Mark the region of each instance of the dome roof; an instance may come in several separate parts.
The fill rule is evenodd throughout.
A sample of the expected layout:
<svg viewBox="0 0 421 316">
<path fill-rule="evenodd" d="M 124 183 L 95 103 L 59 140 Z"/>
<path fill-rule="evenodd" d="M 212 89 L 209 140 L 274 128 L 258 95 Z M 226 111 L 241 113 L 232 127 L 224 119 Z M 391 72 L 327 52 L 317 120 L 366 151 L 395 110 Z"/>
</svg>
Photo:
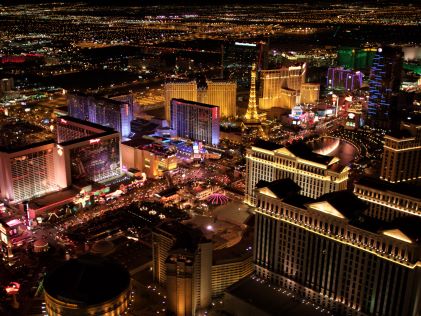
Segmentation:
<svg viewBox="0 0 421 316">
<path fill-rule="evenodd" d="M 86 255 L 80 258 L 69 260 L 48 273 L 44 281 L 44 288 L 46 293 L 62 302 L 86 305 L 96 305 L 118 297 L 124 291 L 129 288 L 130 282 L 130 277 L 128 271 L 121 265 L 111 260 L 96 256 L 90 255 Z"/>
<path fill-rule="evenodd" d="M 114 249 L 114 244 L 110 241 L 104 240 L 102 240 L 97 242 L 92 246 L 91 251 L 92 253 L 102 255 L 112 252 Z"/>
</svg>

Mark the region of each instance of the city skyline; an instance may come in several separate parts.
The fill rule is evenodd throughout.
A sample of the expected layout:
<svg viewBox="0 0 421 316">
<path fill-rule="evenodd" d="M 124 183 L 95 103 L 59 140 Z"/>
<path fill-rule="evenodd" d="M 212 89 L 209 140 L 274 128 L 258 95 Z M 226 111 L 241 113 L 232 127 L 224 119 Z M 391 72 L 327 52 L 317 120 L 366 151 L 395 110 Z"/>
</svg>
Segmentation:
<svg viewBox="0 0 421 316">
<path fill-rule="evenodd" d="M 356 316 L 420 316 L 421 310 L 421 36 L 419 6 L 416 2 L 362 1 L 190 1 L 93 0 L 64 2 L 5 0 L 0 7 L 0 316 L 166 315 L 187 316 L 349 315 Z"/>
</svg>

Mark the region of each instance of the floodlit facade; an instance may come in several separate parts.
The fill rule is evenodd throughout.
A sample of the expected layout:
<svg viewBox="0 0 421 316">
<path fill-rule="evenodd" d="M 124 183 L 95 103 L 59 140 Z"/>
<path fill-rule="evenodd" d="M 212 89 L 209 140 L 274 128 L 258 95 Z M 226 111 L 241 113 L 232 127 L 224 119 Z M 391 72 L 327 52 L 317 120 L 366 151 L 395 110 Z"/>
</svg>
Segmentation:
<svg viewBox="0 0 421 316">
<path fill-rule="evenodd" d="M 9 148 L 0 149 L 0 174 L 2 175 L 0 179 L 0 194 L 2 199 L 6 199 L 12 203 L 16 203 L 59 190 L 60 186 L 57 183 L 57 175 L 56 170 L 61 167 L 57 164 L 56 157 L 56 148 L 53 140 L 44 142 L 15 149 Z"/>
<path fill-rule="evenodd" d="M 396 96 L 400 89 L 403 53 L 401 48 L 387 47 L 382 48 L 378 48 L 376 55 L 374 57 L 369 79 L 368 121 L 371 127 L 384 128 L 389 129 L 391 122 L 390 118 L 394 116 L 397 117 L 397 104 Z"/>
<path fill-rule="evenodd" d="M 304 83 L 301 85 L 300 98 L 300 103 L 310 104 L 314 104 L 318 102 L 319 101 L 320 91 L 320 84 L 316 83 Z"/>
<path fill-rule="evenodd" d="M 171 104 L 171 126 L 176 132 L 178 137 L 186 138 L 198 141 L 202 141 L 206 144 L 215 145 L 219 144 L 220 130 L 220 110 L 218 106 L 211 105 L 179 99 L 172 99 Z"/>
<path fill-rule="evenodd" d="M 309 199 L 295 192 L 277 190 L 278 184 L 276 182 L 257 189 L 254 259 L 257 276 L 268 280 L 272 283 L 326 308 L 335 314 L 358 315 L 418 315 L 420 308 L 421 279 L 420 268 L 419 218 L 407 218 L 403 221 L 394 221 L 385 226 L 381 220 L 371 220 L 363 214 L 365 206 L 360 200 L 349 192 L 334 192 L 323 196 L 316 200 Z"/>
<path fill-rule="evenodd" d="M 173 170 L 177 168 L 177 158 L 174 151 L 167 150 L 161 145 L 154 143 L 151 141 L 146 141 L 140 142 L 136 140 L 130 140 L 121 144 L 122 164 L 127 170 L 133 168 L 145 173 L 148 178 L 155 178 L 163 176 L 165 171 Z"/>
<path fill-rule="evenodd" d="M 343 190 L 347 188 L 349 168 L 339 165 L 339 158 L 319 155 L 312 152 L 304 143 L 293 145 L 286 147 L 269 142 L 259 141 L 246 152 L 246 175 L 245 202 L 254 206 L 256 202 L 255 189 L 259 181 L 273 181 L 278 179 L 289 178 L 298 184 L 302 189 L 301 193 L 306 196 L 316 198 L 323 194 L 335 191 Z"/>
<path fill-rule="evenodd" d="M 220 108 L 221 117 L 236 117 L 236 99 L 237 85 L 235 82 L 223 81 L 206 81 L 207 88 L 198 91 L 198 102 L 219 106 Z"/>
<path fill-rule="evenodd" d="M 264 110 L 269 110 L 273 107 L 291 108 L 297 104 L 291 105 L 291 99 L 286 97 L 286 95 L 290 95 L 285 91 L 295 91 L 296 96 L 298 95 L 302 85 L 305 81 L 306 75 L 306 65 L 305 63 L 299 66 L 284 67 L 284 68 L 273 70 L 262 70 L 260 73 L 260 77 L 262 89 L 262 96 L 259 100 L 259 109 Z M 296 98 L 292 102 L 299 102 Z"/>
<path fill-rule="evenodd" d="M 414 117 L 402 123 L 400 131 L 395 131 L 385 135 L 384 149 L 383 153 L 381 174 L 380 178 L 393 183 L 405 181 L 414 180 L 421 178 L 421 122 L 420 117 Z"/>
<path fill-rule="evenodd" d="M 126 95 L 112 98 L 108 98 L 90 95 L 80 94 L 69 94 L 67 103 L 69 115 L 76 118 L 98 124 L 106 127 L 110 127 L 121 133 L 122 137 L 128 137 L 130 134 L 130 123 L 133 119 L 133 95 Z"/>
<path fill-rule="evenodd" d="M 57 120 L 57 142 L 49 140 L 20 147 L 8 147 L 0 148 L 0 172 L 2 176 L 0 180 L 0 195 L 2 199 L 6 199 L 11 203 L 17 203 L 47 194 L 67 187 L 80 180 L 100 181 L 121 175 L 120 146 L 120 134 L 112 129 L 70 117 L 63 117 Z"/>
<path fill-rule="evenodd" d="M 164 87 L 165 103 L 165 118 L 169 123 L 171 120 L 171 99 L 182 99 L 190 101 L 198 101 L 198 92 L 197 85 L 195 81 L 191 81 L 189 82 L 176 82 L 166 83 Z"/>
<path fill-rule="evenodd" d="M 342 89 L 346 91 L 352 91 L 356 89 L 361 89 L 363 81 L 363 76 L 362 72 L 349 69 L 345 69 L 342 67 L 336 67 L 334 68 L 328 68 L 326 86 L 330 89 Z"/>
<path fill-rule="evenodd" d="M 235 82 L 227 81 L 206 81 L 205 86 L 199 89 L 195 81 L 191 81 L 189 82 L 182 82 L 166 83 L 164 88 L 165 100 L 165 119 L 169 122 L 171 118 L 171 99 L 181 99 L 218 106 L 220 109 L 220 117 L 232 117 L 236 116 L 236 101 L 237 85 Z"/>
<path fill-rule="evenodd" d="M 365 211 L 368 216 L 386 221 L 391 221 L 397 218 L 410 215 L 421 216 L 421 191 L 419 187 L 406 183 L 399 183 L 395 184 L 374 178 L 367 177 L 363 177 L 354 185 L 354 194 L 359 198 L 368 204 L 368 209 Z"/>
<path fill-rule="evenodd" d="M 167 287 L 168 310 L 179 316 L 191 316 L 196 315 L 196 312 L 206 308 L 211 303 L 211 274 L 210 274 L 212 263 L 212 242 L 204 237 L 200 231 L 175 222 L 165 223 L 154 229 L 152 236 L 153 266 L 153 277 L 156 282 Z"/>
</svg>

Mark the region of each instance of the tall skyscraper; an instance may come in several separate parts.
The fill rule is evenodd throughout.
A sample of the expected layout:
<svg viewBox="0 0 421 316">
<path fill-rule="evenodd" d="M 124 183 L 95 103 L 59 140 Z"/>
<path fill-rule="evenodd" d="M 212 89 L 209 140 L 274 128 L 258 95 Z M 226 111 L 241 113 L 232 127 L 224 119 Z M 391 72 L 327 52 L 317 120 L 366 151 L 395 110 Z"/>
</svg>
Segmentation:
<svg viewBox="0 0 421 316">
<path fill-rule="evenodd" d="M 223 81 L 207 81 L 206 84 L 207 87 L 203 89 L 198 91 L 198 102 L 214 105 L 220 106 L 221 117 L 232 117 L 236 116 L 236 101 L 237 85 L 235 82 Z"/>
<path fill-rule="evenodd" d="M 165 101 L 165 118 L 169 123 L 171 119 L 171 99 L 182 99 L 197 102 L 198 100 L 198 94 L 197 85 L 195 81 L 190 81 L 188 82 L 174 82 L 166 83 L 164 87 Z"/>
<path fill-rule="evenodd" d="M 369 87 L 368 116 L 368 124 L 372 127 L 387 129 L 391 129 L 396 127 L 395 124 L 399 124 L 397 99 L 397 95 L 400 89 L 402 65 L 402 60 L 403 54 L 401 48 L 389 47 L 385 47 L 383 48 L 379 48 L 374 58 L 370 74 Z"/>
<path fill-rule="evenodd" d="M 13 203 L 21 202 L 21 201 L 44 195 L 51 192 L 59 190 L 60 187 L 57 183 L 57 171 L 58 167 L 55 158 L 55 145 L 53 140 L 33 144 L 23 147 L 12 147 L 0 148 L 0 194 L 1 198 L 6 199 Z"/>
<path fill-rule="evenodd" d="M 301 85 L 300 96 L 300 103 L 309 104 L 314 104 L 319 100 L 320 92 L 320 84 L 318 83 L 304 83 Z"/>
<path fill-rule="evenodd" d="M 363 76 L 362 72 L 358 71 L 354 71 L 350 69 L 345 69 L 342 67 L 336 67 L 334 68 L 328 68 L 327 79 L 326 86 L 330 89 L 342 89 L 346 91 L 351 91 L 355 89 L 358 89 L 362 87 L 363 80 Z"/>
<path fill-rule="evenodd" d="M 299 66 L 284 67 L 276 70 L 261 70 L 260 75 L 262 90 L 262 96 L 259 100 L 259 109 L 265 110 L 269 110 L 273 107 L 281 107 L 290 109 L 298 103 L 300 99 L 296 98 L 295 99 L 292 106 L 288 98 L 285 98 L 285 95 L 294 91 L 297 98 L 302 85 L 305 81 L 306 73 L 306 65 L 305 63 Z"/>
<path fill-rule="evenodd" d="M 387 223 L 363 215 L 366 205 L 351 193 L 347 191 L 329 193 L 314 200 L 301 195 L 289 184 L 282 183 L 287 179 L 268 183 L 257 190 L 254 258 L 257 276 L 286 289 L 294 293 L 295 297 L 308 299 L 337 315 L 396 315 L 409 316 L 418 315 L 421 308 L 420 231 L 421 222 L 419 217 L 406 217 Z"/>
<path fill-rule="evenodd" d="M 178 137 L 187 138 L 193 140 L 202 141 L 207 144 L 216 145 L 219 143 L 220 127 L 220 111 L 218 106 L 211 105 L 179 99 L 172 99 L 171 104 L 171 126 L 176 132 Z"/>
<path fill-rule="evenodd" d="M 245 196 L 245 202 L 251 205 L 255 205 L 256 201 L 255 190 L 260 181 L 273 181 L 278 179 L 289 178 L 296 182 L 302 189 L 301 193 L 305 196 L 316 198 L 323 194 L 335 191 L 343 190 L 347 188 L 347 184 L 349 168 L 345 166 L 340 166 L 338 158 L 323 156 L 312 152 L 310 148 L 304 143 L 295 144 L 287 147 L 266 141 L 257 141 L 246 153 L 246 173 Z"/>
<path fill-rule="evenodd" d="M 182 224 L 174 222 L 169 222 L 161 225 L 154 230 L 152 236 L 153 258 L 153 272 L 154 280 L 167 287 L 168 305 L 169 310 L 178 316 L 189 316 L 196 315 L 196 312 L 207 307 L 211 301 L 212 242 L 204 237 L 200 230 L 191 228 Z"/>
<path fill-rule="evenodd" d="M 363 177 L 354 185 L 354 194 L 359 198 L 368 204 L 368 208 L 365 213 L 371 217 L 380 219 L 384 221 L 392 221 L 397 218 L 412 215 L 421 217 L 421 190 L 420 186 L 405 182 L 395 183 L 388 182 L 380 179 L 369 177 Z"/>
<path fill-rule="evenodd" d="M 421 116 L 419 115 L 409 117 L 401 123 L 401 130 L 395 130 L 385 135 L 384 149 L 383 153 L 381 173 L 380 178 L 392 183 L 406 181 L 415 180 L 421 178 Z"/>
<path fill-rule="evenodd" d="M 120 132 L 122 137 L 128 137 L 130 134 L 130 123 L 133 119 L 133 99 L 131 95 L 121 96 L 123 97 L 108 98 L 97 96 L 81 94 L 69 94 L 67 102 L 69 115 L 76 118 L 112 128 L 117 131 Z"/>
<path fill-rule="evenodd" d="M 195 81 L 191 81 L 189 82 L 184 82 L 166 83 L 164 88 L 165 98 L 165 111 L 166 115 L 165 118 L 170 122 L 170 105 L 173 98 L 209 104 L 219 106 L 220 110 L 220 117 L 234 117 L 236 114 L 236 100 L 237 86 L 235 82 L 229 81 L 206 81 L 205 86 L 199 89 Z"/>
<path fill-rule="evenodd" d="M 62 117 L 57 120 L 56 141 L 50 140 L 19 146 L 12 146 L 0 147 L 0 197 L 7 200 L 11 203 L 16 203 L 35 198 L 67 187 L 75 183 L 79 180 L 100 181 L 119 176 L 121 172 L 120 163 L 120 134 L 111 128 L 69 117 Z"/>
</svg>

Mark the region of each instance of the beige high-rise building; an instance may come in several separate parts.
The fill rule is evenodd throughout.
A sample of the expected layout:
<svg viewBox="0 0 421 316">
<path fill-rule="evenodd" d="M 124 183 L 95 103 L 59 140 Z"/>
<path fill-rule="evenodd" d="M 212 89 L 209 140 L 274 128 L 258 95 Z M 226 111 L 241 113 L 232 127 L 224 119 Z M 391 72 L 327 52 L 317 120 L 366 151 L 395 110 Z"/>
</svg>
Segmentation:
<svg viewBox="0 0 421 316">
<path fill-rule="evenodd" d="M 237 85 L 235 82 L 221 81 L 207 81 L 207 89 L 199 90 L 198 95 L 198 102 L 219 106 L 220 108 L 221 117 L 232 117 L 236 116 L 236 99 Z"/>
<path fill-rule="evenodd" d="M 153 262 L 153 279 L 167 288 L 168 306 L 169 311 L 178 316 L 191 316 L 196 315 L 196 312 L 206 308 L 211 303 L 212 291 L 211 275 L 212 267 L 212 253 L 213 249 L 212 242 L 204 237 L 201 231 L 187 226 L 177 222 L 168 222 L 161 225 L 153 231 L 152 238 Z"/>
<path fill-rule="evenodd" d="M 279 104 L 282 104 L 282 108 L 291 109 L 299 103 L 299 91 L 295 90 L 285 89 L 280 89 L 279 99 L 278 97 Z"/>
<path fill-rule="evenodd" d="M 400 131 L 393 132 L 385 135 L 384 149 L 382 162 L 382 166 L 380 178 L 386 181 L 394 183 L 398 182 L 414 180 L 421 178 L 421 116 L 414 116 L 402 123 Z"/>
<path fill-rule="evenodd" d="M 370 218 L 364 214 L 366 205 L 349 191 L 334 192 L 321 196 L 316 201 L 299 194 L 286 179 L 267 183 L 256 191 L 255 243 L 253 248 L 254 254 L 255 274 L 275 286 L 288 291 L 301 302 L 305 300 L 329 310 L 333 315 L 374 316 L 418 316 L 421 309 L 420 295 L 421 291 L 420 230 L 420 218 L 416 216 L 405 217 L 386 223 L 381 220 Z"/>
<path fill-rule="evenodd" d="M 255 206 L 256 200 L 255 191 L 259 181 L 273 181 L 279 179 L 289 178 L 296 182 L 301 188 L 301 194 L 308 197 L 317 198 L 323 194 L 335 191 L 346 190 L 347 186 L 349 167 L 340 165 L 339 158 L 324 156 L 314 153 L 303 143 L 295 144 L 287 147 L 266 141 L 259 141 L 246 152 L 246 174 L 245 203 Z"/>
<path fill-rule="evenodd" d="M 171 118 L 170 107 L 170 103 L 172 99 L 182 99 L 197 102 L 198 100 L 198 92 L 197 85 L 195 81 L 191 81 L 189 82 L 176 82 L 166 83 L 164 87 L 165 103 L 165 118 L 169 123 Z"/>
<path fill-rule="evenodd" d="M 305 104 L 309 103 L 312 104 L 316 103 L 319 99 L 320 91 L 320 84 L 318 83 L 304 83 L 301 85 L 300 96 L 300 103 L 305 103 Z"/>
<path fill-rule="evenodd" d="M 167 83 L 164 88 L 165 98 L 165 118 L 169 123 L 171 118 L 170 109 L 170 103 L 172 99 L 183 99 L 189 101 L 204 103 L 218 106 L 220 109 L 220 113 L 221 117 L 234 117 L 236 114 L 236 101 L 237 85 L 235 82 L 223 81 L 206 81 L 207 87 L 199 90 L 195 81 L 191 81 L 189 82 L 183 82 Z"/>
<path fill-rule="evenodd" d="M 261 70 L 260 75 L 262 90 L 262 96 L 259 100 L 259 108 L 263 110 L 268 110 L 274 107 L 292 108 L 285 97 L 285 91 L 281 91 L 284 89 L 300 91 L 302 85 L 305 81 L 306 73 L 306 65 L 305 63 L 299 66 L 286 67 L 274 70 Z"/>
</svg>

